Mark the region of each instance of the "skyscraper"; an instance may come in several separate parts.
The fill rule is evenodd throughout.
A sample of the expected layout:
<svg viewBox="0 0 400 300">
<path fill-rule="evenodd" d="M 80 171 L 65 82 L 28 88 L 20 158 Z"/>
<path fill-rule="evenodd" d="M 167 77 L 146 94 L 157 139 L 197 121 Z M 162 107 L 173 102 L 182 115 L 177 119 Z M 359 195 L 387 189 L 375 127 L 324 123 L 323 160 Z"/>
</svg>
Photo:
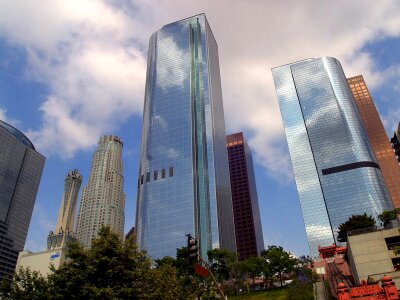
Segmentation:
<svg viewBox="0 0 400 300">
<path fill-rule="evenodd" d="M 111 135 L 101 136 L 98 146 L 93 156 L 90 174 L 87 185 L 83 190 L 77 220 L 77 236 L 80 243 L 85 247 L 90 247 L 92 239 L 96 237 L 99 230 L 102 225 L 107 225 L 115 232 L 119 234 L 122 240 L 123 236 L 125 216 L 124 217 L 125 201 L 124 184 L 122 156 L 123 143 L 119 137 Z"/>
<path fill-rule="evenodd" d="M 186 234 L 192 234 L 199 242 L 200 255 L 206 258 L 207 250 L 218 247 L 235 250 L 235 238 L 224 120 L 217 44 L 204 13 L 164 26 L 150 37 L 149 48 L 139 171 L 136 225 L 137 242 L 140 248 L 146 250 L 154 259 L 168 255 L 176 256 L 176 248 L 186 245 Z"/>
<path fill-rule="evenodd" d="M 34 146 L 26 136 L 14 127 L 0 120 L 0 246 L 0 283 L 5 276 L 13 274 L 17 261 L 19 252 L 23 250 L 41 177 L 45 161 L 44 157 L 36 151 Z"/>
<path fill-rule="evenodd" d="M 371 96 L 369 92 L 363 77 L 360 75 L 355 77 L 349 78 L 347 80 L 354 97 L 355 101 L 371 145 L 385 181 L 387 187 L 391 198 L 395 207 L 400 208 L 400 169 L 388 137 Z"/>
<path fill-rule="evenodd" d="M 233 208 L 235 225 L 236 241 L 236 245 L 240 260 L 246 259 L 252 256 L 259 256 L 261 251 L 264 249 L 264 245 L 257 193 L 255 178 L 251 152 L 242 132 L 233 134 L 227 136 L 227 144 L 230 174 Z"/>
<path fill-rule="evenodd" d="M 74 231 L 74 223 L 77 198 L 82 181 L 82 177 L 77 170 L 71 170 L 66 175 L 64 183 L 64 192 L 62 198 L 56 227 L 54 232 L 51 230 L 47 238 L 47 250 L 34 253 L 28 250 L 20 252 L 17 264 L 17 269 L 21 267 L 26 268 L 28 267 L 32 271 L 40 272 L 43 276 L 47 276 L 50 272 L 50 265 L 57 269 L 67 261 L 66 253 L 67 253 L 69 243 L 77 241 Z"/>
<path fill-rule="evenodd" d="M 58 216 L 57 223 L 56 227 L 54 232 L 50 232 L 48 239 L 47 245 L 48 250 L 55 248 L 67 246 L 66 245 L 68 242 L 74 239 L 74 224 L 76 209 L 76 205 L 78 196 L 82 181 L 82 176 L 80 175 L 78 170 L 72 170 L 67 173 L 64 183 L 64 190 Z"/>
<path fill-rule="evenodd" d="M 345 76 L 338 60 L 328 57 L 317 59 L 309 59 L 271 69 L 273 76 L 291 158 L 309 244 L 312 257 L 318 255 L 318 246 L 332 245 L 336 240 L 337 227 L 352 215 L 367 213 L 377 219 L 380 212 L 393 208 L 381 171 L 373 152 Z"/>
</svg>

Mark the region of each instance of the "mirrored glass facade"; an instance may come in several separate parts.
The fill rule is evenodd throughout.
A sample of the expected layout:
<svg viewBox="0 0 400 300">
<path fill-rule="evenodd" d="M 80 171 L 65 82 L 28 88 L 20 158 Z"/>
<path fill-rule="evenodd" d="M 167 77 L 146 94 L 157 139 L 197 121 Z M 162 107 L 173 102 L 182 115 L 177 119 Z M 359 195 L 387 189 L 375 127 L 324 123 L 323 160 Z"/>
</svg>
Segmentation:
<svg viewBox="0 0 400 300">
<path fill-rule="evenodd" d="M 150 37 L 149 49 L 139 172 L 136 222 L 137 241 L 140 248 L 147 251 L 152 258 L 156 259 L 167 255 L 175 257 L 176 249 L 186 245 L 186 234 L 192 234 L 199 242 L 200 253 L 205 259 L 207 250 L 220 247 L 235 250 L 235 240 L 232 205 L 225 135 L 225 131 L 217 45 L 204 13 L 165 26 Z"/>
<path fill-rule="evenodd" d="M 353 95 L 364 126 L 376 158 L 380 167 L 387 187 L 391 198 L 395 207 L 400 208 L 400 167 L 397 161 L 381 119 L 362 75 L 349 78 L 347 80 Z"/>
<path fill-rule="evenodd" d="M 338 226 L 347 220 L 351 215 L 367 213 L 377 220 L 380 213 L 393 207 L 379 166 L 374 155 L 341 66 L 336 59 L 328 57 L 317 59 L 310 59 L 271 69 L 273 76 L 290 154 L 309 244 L 312 257 L 318 255 L 318 246 L 326 246 L 335 243 Z"/>
<path fill-rule="evenodd" d="M 33 145 L 25 135 L 12 126 L 0 120 L 0 283 L 5 276 L 13 274 L 18 257 L 19 252 L 23 250 L 39 185 L 45 160 L 43 156 L 36 151 Z"/>
</svg>

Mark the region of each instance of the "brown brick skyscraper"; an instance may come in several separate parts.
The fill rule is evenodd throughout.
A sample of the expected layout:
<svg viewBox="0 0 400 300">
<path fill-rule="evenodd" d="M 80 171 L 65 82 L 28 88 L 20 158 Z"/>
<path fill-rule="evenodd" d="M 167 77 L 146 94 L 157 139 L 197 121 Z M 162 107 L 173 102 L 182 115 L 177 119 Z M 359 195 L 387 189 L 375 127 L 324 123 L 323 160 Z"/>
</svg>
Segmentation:
<svg viewBox="0 0 400 300">
<path fill-rule="evenodd" d="M 227 144 L 231 184 L 233 208 L 235 225 L 237 251 L 239 255 L 239 260 L 243 260 L 251 256 L 258 256 L 264 248 L 264 244 L 262 230 L 255 179 L 251 152 L 241 132 L 233 134 L 227 136 Z"/>
<path fill-rule="evenodd" d="M 400 209 L 400 167 L 398 164 L 388 137 L 374 103 L 369 92 L 363 77 L 360 75 L 347 79 L 347 80 L 352 92 L 362 120 L 374 152 L 381 169 L 385 182 L 395 207 Z"/>
</svg>

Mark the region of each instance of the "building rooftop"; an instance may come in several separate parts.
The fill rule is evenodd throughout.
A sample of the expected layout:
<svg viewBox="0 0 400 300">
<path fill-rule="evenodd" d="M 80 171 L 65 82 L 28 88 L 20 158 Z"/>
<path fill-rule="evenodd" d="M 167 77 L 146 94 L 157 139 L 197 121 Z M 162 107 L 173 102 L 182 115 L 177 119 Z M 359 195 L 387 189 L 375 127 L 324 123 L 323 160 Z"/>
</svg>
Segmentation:
<svg viewBox="0 0 400 300">
<path fill-rule="evenodd" d="M 20 131 L 11 125 L 1 120 L 0 121 L 0 127 L 5 129 L 6 130 L 11 134 L 18 140 L 26 146 L 31 149 L 35 150 L 35 148 L 32 142 Z"/>
</svg>

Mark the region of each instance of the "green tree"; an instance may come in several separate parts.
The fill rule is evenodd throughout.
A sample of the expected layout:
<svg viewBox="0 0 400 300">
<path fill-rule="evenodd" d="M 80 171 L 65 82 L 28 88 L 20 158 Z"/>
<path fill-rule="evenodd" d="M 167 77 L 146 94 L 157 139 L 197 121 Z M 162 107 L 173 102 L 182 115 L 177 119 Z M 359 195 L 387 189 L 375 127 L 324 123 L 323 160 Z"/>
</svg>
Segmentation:
<svg viewBox="0 0 400 300">
<path fill-rule="evenodd" d="M 235 263 L 233 267 L 233 276 L 235 280 L 235 285 L 238 287 L 245 287 L 249 293 L 249 279 L 252 279 L 254 285 L 255 277 L 262 276 L 268 268 L 266 261 L 260 257 L 251 257 L 247 259 L 236 263 Z"/>
<path fill-rule="evenodd" d="M 376 223 L 374 218 L 365 213 L 362 215 L 353 215 L 345 222 L 339 225 L 338 229 L 338 233 L 337 240 L 340 242 L 347 242 L 347 234 L 349 231 L 368 228 L 376 228 Z"/>
<path fill-rule="evenodd" d="M 281 286 L 283 286 L 283 275 L 288 274 L 293 271 L 297 261 L 290 253 L 285 251 L 282 246 L 277 246 L 273 245 L 264 250 L 261 252 L 261 256 L 265 259 L 269 267 L 270 272 L 273 274 L 277 274 L 280 282 Z"/>
<path fill-rule="evenodd" d="M 384 228 L 385 227 L 391 223 L 392 221 L 397 219 L 397 215 L 400 213 L 400 209 L 397 209 L 396 207 L 396 209 L 388 211 L 383 211 L 378 217 L 383 224 Z"/>
<path fill-rule="evenodd" d="M 190 289 L 185 291 L 186 287 L 182 284 L 182 277 L 179 277 L 177 270 L 172 264 L 165 263 L 153 270 L 154 274 L 154 280 L 152 285 L 152 289 L 154 289 L 153 295 L 150 299 L 177 300 L 182 299 L 194 298 L 194 295 Z"/>
<path fill-rule="evenodd" d="M 177 270 L 168 258 L 156 267 L 152 267 L 151 259 L 144 252 L 138 250 L 133 239 L 129 239 L 122 243 L 118 235 L 112 232 L 109 227 L 102 227 L 97 238 L 92 241 L 91 249 L 85 249 L 78 244 L 70 244 L 67 254 L 68 262 L 56 270 L 52 267 L 52 272 L 46 279 L 35 273 L 28 270 L 19 271 L 9 285 L 4 289 L 8 299 L 139 299 L 143 300 L 162 299 L 171 300 L 193 298 L 192 294 L 185 289 Z"/>
<path fill-rule="evenodd" d="M 51 299 L 51 296 L 48 283 L 44 277 L 40 273 L 36 271 L 32 271 L 28 268 L 22 268 L 18 269 L 13 279 L 9 280 L 5 279 L 2 283 L 1 290 L 2 294 L 3 294 L 1 299 L 9 299 L 32 300 L 42 300 Z"/>
<path fill-rule="evenodd" d="M 152 278 L 151 269 L 151 261 L 144 252 L 138 250 L 132 238 L 128 239 L 122 244 L 118 235 L 112 232 L 109 227 L 102 227 L 97 238 L 92 241 L 92 245 L 90 249 L 85 249 L 78 244 L 71 244 L 68 251 L 67 256 L 70 261 L 51 274 L 48 279 L 54 291 L 55 299 L 64 299 L 67 295 L 69 299 L 85 299 L 141 298 L 146 299 L 146 293 L 151 284 L 144 279 Z"/>
<path fill-rule="evenodd" d="M 177 248 L 177 254 L 176 259 L 168 256 L 155 260 L 157 270 L 158 269 L 166 265 L 172 266 L 176 271 L 177 276 L 181 285 L 185 287 L 186 294 L 194 295 L 201 296 L 204 289 L 204 280 L 195 274 L 194 269 L 194 263 L 189 262 L 188 258 L 187 247 Z"/>
<path fill-rule="evenodd" d="M 219 282 L 226 280 L 228 280 L 233 269 L 233 265 L 237 260 L 237 253 L 231 251 L 226 249 L 214 249 L 207 252 L 208 258 L 211 264 L 211 269 Z"/>
</svg>

